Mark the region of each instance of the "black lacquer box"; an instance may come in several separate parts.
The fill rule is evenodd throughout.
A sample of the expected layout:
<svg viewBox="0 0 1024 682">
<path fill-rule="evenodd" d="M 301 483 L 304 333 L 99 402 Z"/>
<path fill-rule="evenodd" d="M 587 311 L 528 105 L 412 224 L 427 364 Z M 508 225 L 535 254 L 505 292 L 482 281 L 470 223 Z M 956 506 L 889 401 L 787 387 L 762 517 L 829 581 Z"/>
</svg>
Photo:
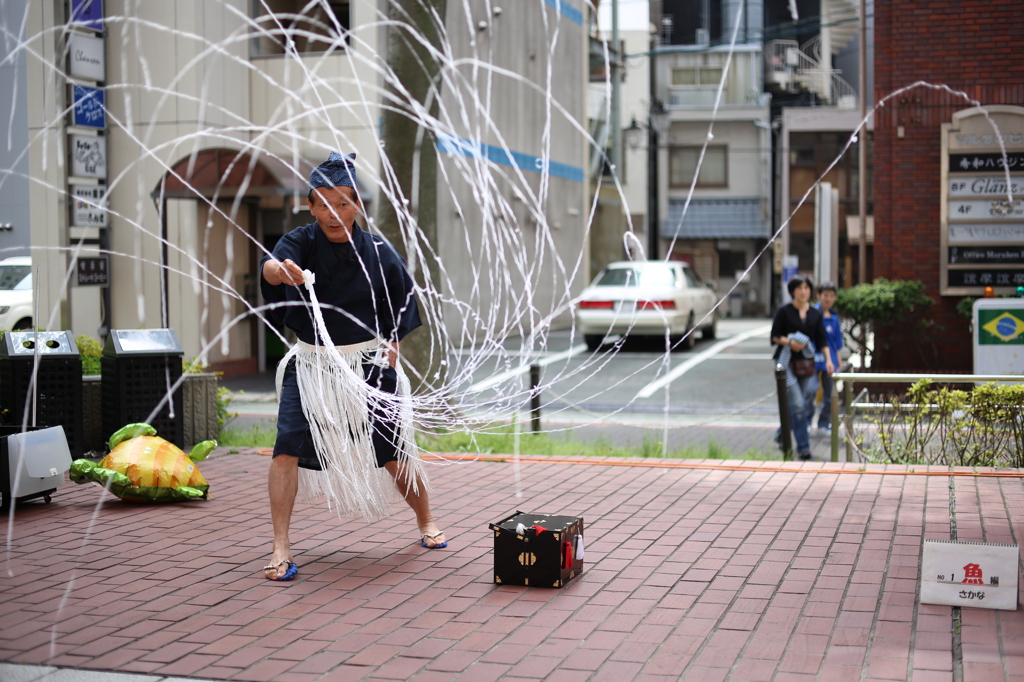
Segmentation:
<svg viewBox="0 0 1024 682">
<path fill-rule="evenodd" d="M 582 572 L 584 555 L 584 521 L 582 517 L 550 515 L 517 511 L 512 515 L 488 526 L 494 531 L 494 582 L 498 584 L 544 587 L 561 587 Z"/>
</svg>

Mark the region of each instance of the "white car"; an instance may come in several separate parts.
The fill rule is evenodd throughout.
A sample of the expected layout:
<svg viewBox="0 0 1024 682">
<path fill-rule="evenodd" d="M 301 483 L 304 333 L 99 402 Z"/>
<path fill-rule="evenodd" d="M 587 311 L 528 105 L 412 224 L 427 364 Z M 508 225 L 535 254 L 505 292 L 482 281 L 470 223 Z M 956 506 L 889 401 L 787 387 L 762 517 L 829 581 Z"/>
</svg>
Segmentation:
<svg viewBox="0 0 1024 682">
<path fill-rule="evenodd" d="M 667 330 L 674 343 L 700 323 L 703 339 L 715 338 L 717 328 L 717 313 L 707 314 L 714 308 L 717 298 L 711 284 L 705 284 L 686 263 L 674 261 L 627 261 L 612 263 L 602 270 L 593 283 L 582 292 L 575 311 L 576 323 L 590 351 L 597 350 L 609 335 L 646 335 L 664 337 Z M 690 333 L 680 345 L 691 349 L 695 342 L 695 333 Z"/>
<path fill-rule="evenodd" d="M 0 330 L 16 330 L 31 329 L 33 324 L 33 309 L 32 270 L 31 257 L 12 257 L 0 261 Z"/>
</svg>

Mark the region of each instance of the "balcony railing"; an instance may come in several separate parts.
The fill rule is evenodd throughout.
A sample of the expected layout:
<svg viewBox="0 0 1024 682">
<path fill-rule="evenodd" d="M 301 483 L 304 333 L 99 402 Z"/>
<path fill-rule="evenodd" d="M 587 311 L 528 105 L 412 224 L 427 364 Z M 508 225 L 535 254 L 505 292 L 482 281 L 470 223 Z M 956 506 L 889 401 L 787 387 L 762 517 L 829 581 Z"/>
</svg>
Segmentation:
<svg viewBox="0 0 1024 682">
<path fill-rule="evenodd" d="M 853 86 L 839 76 L 836 70 L 824 67 L 822 63 L 813 59 L 800 49 L 796 41 L 784 40 L 778 40 L 767 43 L 765 51 L 765 82 L 773 82 L 788 90 L 796 90 L 799 85 L 816 94 L 827 103 L 843 108 L 854 109 L 857 105 L 857 94 Z"/>
</svg>

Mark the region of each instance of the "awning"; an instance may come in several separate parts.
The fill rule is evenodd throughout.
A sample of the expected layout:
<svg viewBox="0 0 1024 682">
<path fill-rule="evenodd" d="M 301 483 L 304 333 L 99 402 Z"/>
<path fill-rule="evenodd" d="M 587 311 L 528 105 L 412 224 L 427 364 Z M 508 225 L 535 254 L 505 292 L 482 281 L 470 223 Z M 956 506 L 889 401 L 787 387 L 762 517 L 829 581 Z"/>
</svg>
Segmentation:
<svg viewBox="0 0 1024 682">
<path fill-rule="evenodd" d="M 250 153 L 227 149 L 207 149 L 179 160 L 166 175 L 162 194 L 168 198 L 205 198 L 232 199 L 240 193 L 252 197 L 282 195 L 297 195 L 305 198 L 309 191 L 309 179 L 311 172 L 323 159 L 315 160 L 289 154 L 277 156 L 262 151 L 254 160 Z M 360 196 L 366 204 L 373 200 L 372 189 L 359 182 Z M 161 196 L 161 188 L 159 184 L 151 194 L 155 197 Z"/>
<path fill-rule="evenodd" d="M 661 235 L 665 238 L 689 239 L 696 238 L 728 239 L 749 238 L 766 238 L 770 236 L 770 227 L 762 217 L 762 199 L 755 197 L 708 199 L 692 199 L 683 218 L 684 199 L 669 199 L 668 218 L 661 223 Z"/>
</svg>

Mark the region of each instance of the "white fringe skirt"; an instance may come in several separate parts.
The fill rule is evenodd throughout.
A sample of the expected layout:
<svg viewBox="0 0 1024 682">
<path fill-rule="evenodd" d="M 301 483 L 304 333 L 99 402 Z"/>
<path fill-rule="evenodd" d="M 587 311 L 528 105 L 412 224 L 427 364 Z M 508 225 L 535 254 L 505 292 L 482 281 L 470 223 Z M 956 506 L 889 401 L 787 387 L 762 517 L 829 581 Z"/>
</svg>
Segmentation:
<svg viewBox="0 0 1024 682">
<path fill-rule="evenodd" d="M 402 499 L 401 490 L 429 490 L 425 466 L 419 456 L 414 437 L 410 383 L 400 364 L 396 362 L 397 392 L 390 393 L 368 383 L 362 367 L 367 364 L 388 369 L 387 346 L 377 338 L 364 343 L 345 346 L 315 346 L 299 341 L 278 365 L 277 390 L 279 399 L 285 370 L 290 361 L 294 361 L 303 414 L 308 422 L 312 440 L 323 471 L 299 469 L 299 499 L 309 502 L 325 497 L 329 507 L 341 516 L 354 515 L 370 520 L 390 516 L 392 503 Z M 377 464 L 373 441 L 374 421 L 395 428 L 384 435 L 395 444 L 399 471 L 397 479 Z"/>
</svg>

